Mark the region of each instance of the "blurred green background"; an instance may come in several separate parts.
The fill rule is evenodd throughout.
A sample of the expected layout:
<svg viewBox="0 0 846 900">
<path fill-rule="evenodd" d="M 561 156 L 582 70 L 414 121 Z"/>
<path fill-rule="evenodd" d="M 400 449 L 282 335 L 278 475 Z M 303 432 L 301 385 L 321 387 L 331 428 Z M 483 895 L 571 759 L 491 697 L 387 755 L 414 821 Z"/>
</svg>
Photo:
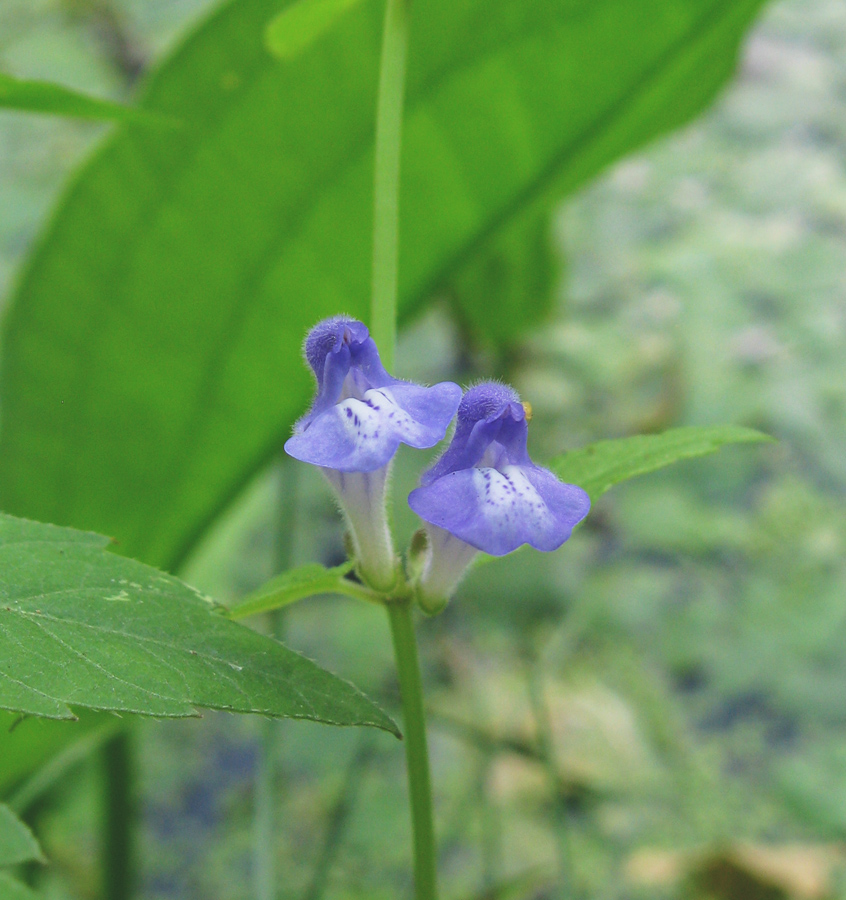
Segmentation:
<svg viewBox="0 0 846 900">
<path fill-rule="evenodd" d="M 744 44 L 738 76 L 695 123 L 613 166 L 559 209 L 549 229 L 550 252 L 539 250 L 535 291 L 548 291 L 551 314 L 539 327 L 504 343 L 474 339 L 446 295 L 401 334 L 396 374 L 424 380 L 493 376 L 511 380 L 534 408 L 530 448 L 540 461 L 593 440 L 687 424 L 740 423 L 777 436 L 778 445 L 734 449 L 643 478 L 602 498 L 574 540 L 552 556 L 524 552 L 476 568 L 444 615 L 421 625 L 444 890 L 447 898 L 846 898 L 846 562 L 846 452 L 846 8 L 836 0 L 780 0 L 767 7 Z M 389 736 L 295 722 L 278 724 L 281 889 L 283 898 L 392 898 L 409 892 L 407 812 L 401 747 Z M 237 900 L 250 897 L 252 787 L 261 722 L 211 713 L 200 722 L 142 722 L 137 726 L 142 785 L 142 897 Z M 138 77 L 199 20 L 209 3 L 186 0 L 0 0 L 0 69 L 125 101 Z M 316 474 L 277 460 L 246 488 L 181 570 L 187 580 L 223 602 L 255 588 L 276 571 L 280 481 L 295 485 L 297 509 L 294 561 L 340 561 L 342 540 L 333 505 Z M 0 293 L 8 295 L 25 254 L 45 223 L 68 177 L 108 130 L 108 126 L 4 112 L 0 116 Z M 295 606 L 284 617 L 288 643 L 397 709 L 387 625 L 379 611 L 324 597 Z M 99 768 L 80 764 L 34 812 L 52 866 L 38 877 L 47 898 L 95 898 Z M 416 526 L 404 503 L 420 464 L 401 452 L 395 478 L 396 522 L 403 541 Z"/>
</svg>

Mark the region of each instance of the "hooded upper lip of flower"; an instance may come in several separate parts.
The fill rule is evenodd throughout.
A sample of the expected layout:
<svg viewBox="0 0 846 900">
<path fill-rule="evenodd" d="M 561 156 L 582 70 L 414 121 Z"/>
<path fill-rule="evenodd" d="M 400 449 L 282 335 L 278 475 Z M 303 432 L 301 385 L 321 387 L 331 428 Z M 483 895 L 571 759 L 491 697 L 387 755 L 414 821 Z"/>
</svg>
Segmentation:
<svg viewBox="0 0 846 900">
<path fill-rule="evenodd" d="M 337 316 L 318 323 L 310 332 L 305 343 L 305 356 L 317 379 L 317 394 L 311 409 L 295 426 L 295 433 L 285 444 L 286 453 L 300 460 L 343 472 L 370 472 L 386 466 L 402 442 L 421 449 L 431 447 L 443 438 L 461 399 L 461 388 L 447 381 L 428 388 L 394 378 L 383 368 L 376 346 L 364 324 L 347 316 Z"/>
<path fill-rule="evenodd" d="M 534 464 L 528 456 L 526 411 L 512 388 L 496 383 L 485 383 L 470 389 L 459 405 L 457 427 L 449 448 L 421 478 L 421 486 L 409 495 L 409 505 L 424 520 L 445 530 L 474 547 L 493 555 L 505 555 L 525 543 L 541 550 L 554 550 L 570 536 L 573 527 L 584 518 L 590 507 L 588 495 L 580 488 L 560 482 L 550 471 Z"/>
</svg>

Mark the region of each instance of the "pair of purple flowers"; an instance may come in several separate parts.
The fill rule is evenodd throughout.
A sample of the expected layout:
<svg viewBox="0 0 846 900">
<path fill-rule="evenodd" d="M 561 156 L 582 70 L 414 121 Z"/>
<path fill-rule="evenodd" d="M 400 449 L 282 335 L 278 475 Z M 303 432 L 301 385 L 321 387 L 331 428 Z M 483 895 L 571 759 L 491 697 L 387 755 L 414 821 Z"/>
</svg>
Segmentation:
<svg viewBox="0 0 846 900">
<path fill-rule="evenodd" d="M 579 487 L 560 482 L 551 472 L 532 463 L 527 453 L 527 414 L 514 389 L 494 382 L 475 385 L 464 394 L 458 385 L 446 382 L 426 387 L 392 378 L 382 366 L 376 346 L 363 323 L 340 315 L 316 324 L 305 341 L 305 356 L 317 378 L 317 394 L 310 411 L 297 424 L 284 449 L 295 458 L 321 467 L 334 489 L 349 523 L 353 547 L 362 577 L 376 590 L 391 591 L 400 576 L 387 521 L 385 497 L 390 462 L 401 442 L 422 450 L 442 441 L 454 415 L 458 418 L 453 440 L 440 458 L 421 477 L 421 486 L 409 494 L 409 506 L 426 522 L 427 550 L 415 588 L 422 607 L 433 612 L 444 605 L 478 550 L 500 557 L 526 543 L 544 552 L 554 550 L 570 537 L 573 527 L 587 515 L 591 501 Z"/>
</svg>

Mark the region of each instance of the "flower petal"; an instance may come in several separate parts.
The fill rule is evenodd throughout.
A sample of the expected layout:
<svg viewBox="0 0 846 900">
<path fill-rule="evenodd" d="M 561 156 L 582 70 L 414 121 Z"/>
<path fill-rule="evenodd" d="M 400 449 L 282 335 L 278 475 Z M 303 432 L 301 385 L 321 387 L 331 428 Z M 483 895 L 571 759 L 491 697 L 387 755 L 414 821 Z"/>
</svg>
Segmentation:
<svg viewBox="0 0 846 900">
<path fill-rule="evenodd" d="M 491 555 L 505 555 L 525 543 L 545 552 L 556 549 L 569 538 L 573 527 L 584 518 L 590 507 L 588 495 L 576 486 L 562 483 L 549 471 L 533 465 L 508 465 L 499 470 L 488 467 L 464 469 L 445 475 L 428 485 L 411 491 L 409 505 L 422 519 L 447 531 L 469 544 Z"/>
<path fill-rule="evenodd" d="M 459 405 L 462 395 L 462 389 L 456 384 L 449 382 L 442 382 L 430 387 L 421 386 L 413 383 L 396 381 L 392 384 L 372 392 L 383 395 L 398 406 L 410 420 L 416 423 L 417 436 L 413 438 L 411 427 L 407 432 L 407 436 L 400 437 L 403 442 L 419 449 L 426 449 L 432 447 L 443 439 Z"/>
<path fill-rule="evenodd" d="M 299 423 L 301 430 L 339 401 L 343 395 L 361 397 L 367 389 L 393 384 L 396 380 L 389 375 L 381 364 L 377 348 L 366 326 L 358 321 L 343 315 L 324 320 L 313 327 L 306 338 L 305 353 L 307 361 L 313 370 L 317 381 L 318 391 L 311 408 Z"/>
<path fill-rule="evenodd" d="M 532 465 L 527 449 L 528 428 L 524 409 L 515 391 L 510 387 L 494 382 L 475 386 L 465 394 L 458 408 L 456 429 L 449 447 L 421 477 L 421 484 L 425 486 L 448 473 L 479 466 L 494 466 L 501 469 L 501 464 Z"/>
<path fill-rule="evenodd" d="M 459 386 L 446 382 L 429 388 L 398 382 L 391 385 L 366 391 L 363 400 L 351 398 L 333 406 L 307 423 L 304 428 L 285 443 L 285 450 L 289 455 L 306 462 L 344 472 L 369 472 L 386 465 L 402 442 L 421 449 L 433 446 L 442 439 L 459 403 L 461 392 Z"/>
</svg>

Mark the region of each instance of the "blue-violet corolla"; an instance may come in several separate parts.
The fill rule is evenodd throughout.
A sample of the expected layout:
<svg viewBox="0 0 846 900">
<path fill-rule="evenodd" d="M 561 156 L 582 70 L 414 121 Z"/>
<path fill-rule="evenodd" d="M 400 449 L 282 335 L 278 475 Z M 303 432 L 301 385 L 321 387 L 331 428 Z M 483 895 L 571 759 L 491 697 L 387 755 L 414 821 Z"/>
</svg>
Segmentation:
<svg viewBox="0 0 846 900">
<path fill-rule="evenodd" d="M 391 377 L 383 367 L 375 344 L 364 323 L 342 315 L 323 320 L 311 329 L 305 341 L 305 356 L 317 379 L 317 393 L 310 411 L 295 425 L 295 433 L 285 444 L 285 450 L 291 457 L 320 466 L 336 493 L 349 523 L 353 546 L 362 577 L 376 589 L 388 590 L 394 583 L 398 574 L 385 509 L 385 491 L 390 463 L 401 442 L 416 448 L 430 448 L 443 438 L 461 400 L 461 388 L 447 381 L 428 388 Z"/>
<path fill-rule="evenodd" d="M 418 587 L 420 603 L 431 613 L 444 606 L 477 550 L 500 557 L 526 544 L 543 551 L 555 550 L 570 537 L 573 527 L 588 514 L 590 499 L 581 488 L 560 482 L 552 472 L 531 462 L 527 449 L 528 426 L 525 408 L 514 390 L 499 383 L 483 383 L 468 390 L 459 405 L 456 431 L 448 449 L 421 478 L 421 485 L 408 496 L 411 508 L 427 523 L 428 549 Z"/>
</svg>

